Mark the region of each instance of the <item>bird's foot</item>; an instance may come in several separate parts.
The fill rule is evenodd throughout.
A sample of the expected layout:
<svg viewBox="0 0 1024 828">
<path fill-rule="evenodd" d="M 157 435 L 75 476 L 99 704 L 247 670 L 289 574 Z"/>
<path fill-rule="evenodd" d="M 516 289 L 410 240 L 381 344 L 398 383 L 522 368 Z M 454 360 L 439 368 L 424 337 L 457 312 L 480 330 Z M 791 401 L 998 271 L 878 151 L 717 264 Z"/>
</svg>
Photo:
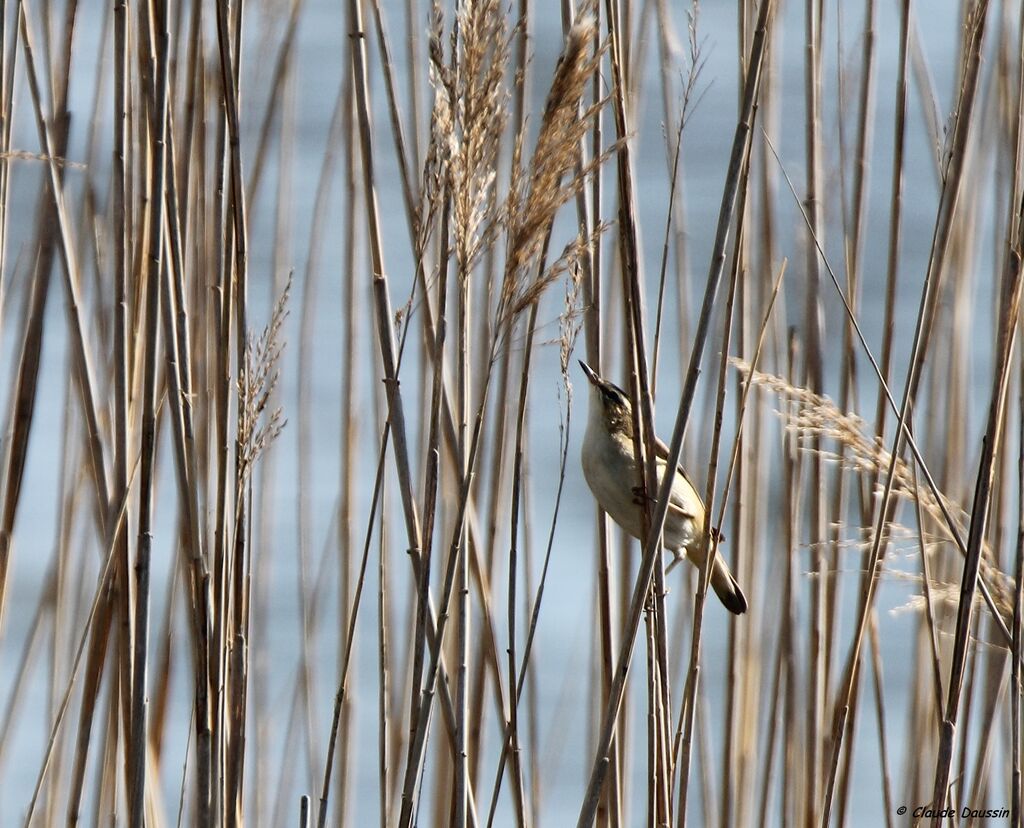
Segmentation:
<svg viewBox="0 0 1024 828">
<path fill-rule="evenodd" d="M 644 506 L 648 504 L 653 504 L 657 501 L 655 498 L 648 495 L 644 486 L 633 486 L 631 490 L 633 496 L 633 504 L 640 506 Z"/>
</svg>

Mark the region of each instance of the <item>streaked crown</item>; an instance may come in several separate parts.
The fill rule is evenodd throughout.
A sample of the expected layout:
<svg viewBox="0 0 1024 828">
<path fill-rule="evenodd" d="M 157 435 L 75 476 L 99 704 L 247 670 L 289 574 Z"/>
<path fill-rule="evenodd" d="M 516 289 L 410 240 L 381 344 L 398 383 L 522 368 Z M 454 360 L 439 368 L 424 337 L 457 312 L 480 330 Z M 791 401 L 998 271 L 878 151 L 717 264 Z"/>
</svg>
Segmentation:
<svg viewBox="0 0 1024 828">
<path fill-rule="evenodd" d="M 584 362 L 580 360 L 580 364 L 585 373 L 602 405 L 607 425 L 610 431 L 623 433 L 627 437 L 632 437 L 632 416 L 630 399 L 624 390 L 599 375 Z"/>
</svg>

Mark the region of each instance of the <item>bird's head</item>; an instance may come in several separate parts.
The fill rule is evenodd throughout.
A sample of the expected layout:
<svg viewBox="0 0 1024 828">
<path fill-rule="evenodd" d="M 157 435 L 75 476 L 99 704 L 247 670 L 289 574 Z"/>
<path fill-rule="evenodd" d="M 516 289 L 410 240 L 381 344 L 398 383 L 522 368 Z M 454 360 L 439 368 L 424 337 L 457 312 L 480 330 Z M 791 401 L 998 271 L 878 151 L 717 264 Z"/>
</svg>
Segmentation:
<svg viewBox="0 0 1024 828">
<path fill-rule="evenodd" d="M 592 416 L 596 414 L 601 416 L 607 428 L 613 433 L 619 433 L 628 438 L 632 437 L 632 418 L 631 405 L 628 395 L 619 387 L 599 375 L 581 359 L 579 363 L 590 384 L 590 410 Z"/>
</svg>

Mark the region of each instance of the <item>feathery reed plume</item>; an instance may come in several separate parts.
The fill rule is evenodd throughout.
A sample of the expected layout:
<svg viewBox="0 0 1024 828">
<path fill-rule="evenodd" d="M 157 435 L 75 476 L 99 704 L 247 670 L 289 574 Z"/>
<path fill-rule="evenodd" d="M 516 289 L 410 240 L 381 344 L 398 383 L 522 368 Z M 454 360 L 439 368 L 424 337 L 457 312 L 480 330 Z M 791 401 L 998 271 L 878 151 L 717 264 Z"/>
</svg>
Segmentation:
<svg viewBox="0 0 1024 828">
<path fill-rule="evenodd" d="M 890 464 L 891 456 L 882 439 L 868 437 L 868 424 L 855 413 L 842 413 L 832 400 L 800 386 L 795 386 L 776 375 L 750 370 L 750 364 L 734 357 L 731 362 L 744 378 L 750 376 L 752 383 L 794 403 L 782 412 L 787 427 L 802 441 L 810 437 L 832 440 L 843 445 L 847 451 L 841 458 L 845 469 L 858 473 L 880 475 Z M 911 504 L 917 502 L 939 527 L 945 528 L 946 524 L 940 504 L 929 488 L 917 485 L 911 465 L 899 457 L 895 467 L 893 493 Z M 1013 598 L 1015 591 L 1014 581 L 997 567 L 992 548 L 985 542 L 982 553 L 981 575 L 990 588 L 996 606 L 1005 621 L 1012 619 Z M 950 497 L 942 495 L 943 502 L 961 530 L 965 528 L 969 516 L 964 508 Z M 827 459 L 833 456 L 822 448 L 819 453 Z M 942 539 L 950 543 L 954 540 L 947 534 Z"/>
<path fill-rule="evenodd" d="M 578 194 L 591 173 L 615 151 L 616 144 L 599 154 L 563 183 L 563 179 L 576 168 L 580 142 L 592 127 L 593 120 L 605 105 L 607 98 L 599 100 L 580 113 L 578 108 L 587 82 L 598 68 L 607 45 L 602 45 L 591 55 L 588 45 L 596 38 L 596 21 L 592 14 L 581 15 L 570 30 L 548 94 L 535 148 L 528 166 L 522 169 L 517 149 L 507 207 L 507 257 L 499 307 L 499 318 L 513 318 L 537 299 L 554 280 L 604 232 L 605 226 L 600 224 L 589 238 L 577 238 L 550 266 L 531 281 L 525 277 L 530 265 L 540 252 L 558 209 Z"/>
<path fill-rule="evenodd" d="M 459 13 L 458 72 L 444 64 L 439 12 L 435 11 L 430 41 L 431 79 L 434 89 L 432 136 L 425 166 L 422 214 L 432 215 L 440 198 L 442 167 L 451 191 L 453 246 L 460 278 L 467 278 L 483 253 L 490 248 L 503 227 L 506 233 L 506 256 L 496 316 L 502 328 L 536 300 L 607 227 L 600 224 L 588 238 L 577 238 L 541 273 L 530 280 L 528 270 L 540 254 L 559 208 L 577 195 L 592 172 L 614 152 L 615 144 L 577 170 L 577 148 L 608 99 L 601 99 L 580 113 L 578 108 L 589 79 L 598 70 L 605 45 L 591 53 L 589 45 L 597 36 L 595 17 L 583 13 L 569 31 L 551 83 L 534 150 L 528 162 L 523 162 L 523 135 L 516 136 L 508 194 L 502 201 L 495 197 L 501 141 L 508 118 L 508 92 L 503 75 L 515 30 L 509 29 L 493 0 L 466 5 Z"/>
<path fill-rule="evenodd" d="M 453 216 L 454 249 L 460 277 L 467 278 L 482 252 L 490 246 L 499 228 L 501 215 L 494 192 L 502 140 L 507 122 L 509 93 L 505 79 L 512 35 L 497 0 L 463 4 L 457 16 L 459 39 L 452 49 L 457 51 L 457 69 L 445 65 L 439 36 L 440 14 L 435 9 L 434 28 L 431 39 L 431 80 L 435 88 L 434 123 L 432 128 L 445 150 Z"/>
<path fill-rule="evenodd" d="M 288 304 L 293 278 L 291 273 L 274 306 L 270 320 L 259 336 L 248 334 L 244 358 L 244 370 L 238 379 L 238 392 L 241 400 L 238 436 L 240 463 L 240 479 L 245 486 L 250 482 L 252 470 L 259 457 L 281 432 L 286 424 L 281 407 L 268 411 L 269 404 L 279 378 L 279 363 L 285 343 L 280 338 L 283 324 L 288 315 Z"/>
<path fill-rule="evenodd" d="M 584 309 L 582 301 L 583 274 L 582 269 L 575 260 L 567 268 L 568 277 L 565 286 L 565 295 L 563 309 L 559 317 L 559 364 L 562 380 L 567 396 L 567 405 L 572 401 L 572 387 L 569 381 L 569 370 L 577 338 L 582 327 Z"/>
<path fill-rule="evenodd" d="M 47 163 L 53 162 L 59 168 L 64 168 L 78 170 L 84 170 L 88 169 L 87 164 L 80 162 L 75 162 L 60 156 L 53 156 L 21 150 L 12 150 L 8 152 L 0 152 L 0 160 L 34 161 L 38 162 Z"/>
</svg>

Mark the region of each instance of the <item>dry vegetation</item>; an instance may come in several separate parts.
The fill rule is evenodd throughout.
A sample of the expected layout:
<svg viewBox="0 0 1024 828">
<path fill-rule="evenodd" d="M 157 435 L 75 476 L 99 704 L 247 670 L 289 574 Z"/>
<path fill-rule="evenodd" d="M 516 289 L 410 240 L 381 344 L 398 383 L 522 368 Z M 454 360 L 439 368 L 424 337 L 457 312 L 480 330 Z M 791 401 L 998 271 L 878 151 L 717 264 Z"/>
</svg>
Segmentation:
<svg viewBox="0 0 1024 828">
<path fill-rule="evenodd" d="M 1024 366 L 1020 342 L 1024 190 L 1024 15 L 1009 2 L 823 4 L 741 0 L 714 45 L 732 60 L 736 88 L 709 76 L 701 11 L 662 0 L 393 2 L 291 3 L 21 3 L 0 11 L 0 819 L 4 825 L 568 825 L 905 825 L 916 806 L 1004 809 L 1020 825 L 1022 561 L 1024 557 Z M 633 398 L 635 450 L 649 459 L 657 420 L 704 489 L 751 610 L 736 619 L 705 600 L 709 574 L 667 570 L 656 540 L 668 501 L 648 467 L 648 537 L 638 552 L 594 506 L 574 468 L 586 401 L 573 396 L 576 355 L 622 382 Z M 724 122 L 714 210 L 696 220 L 687 176 L 709 162 L 692 149 L 705 110 Z M 957 14 L 954 71 L 936 73 L 920 15 Z M 311 68 L 303 49 L 326 39 L 332 60 Z M 309 108 L 333 112 L 326 131 L 306 133 Z"/>
</svg>

